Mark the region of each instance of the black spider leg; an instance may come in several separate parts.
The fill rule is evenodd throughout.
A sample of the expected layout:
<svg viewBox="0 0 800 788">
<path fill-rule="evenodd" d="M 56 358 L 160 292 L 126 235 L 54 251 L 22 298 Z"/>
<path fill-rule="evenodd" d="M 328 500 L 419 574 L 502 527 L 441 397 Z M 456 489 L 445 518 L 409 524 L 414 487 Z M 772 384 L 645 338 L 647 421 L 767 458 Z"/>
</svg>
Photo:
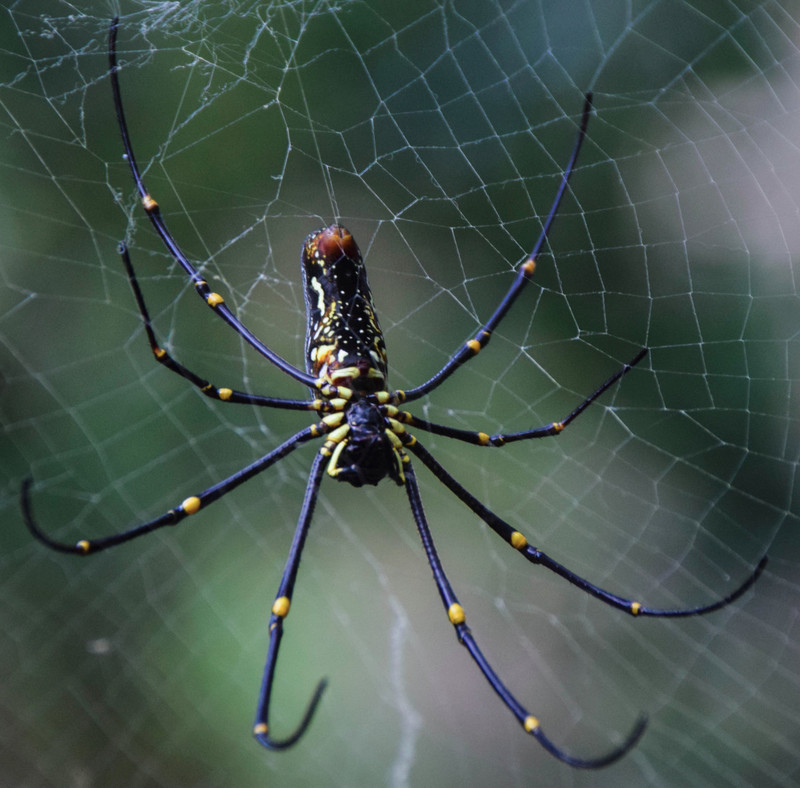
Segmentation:
<svg viewBox="0 0 800 788">
<path fill-rule="evenodd" d="M 172 358 L 166 350 L 158 343 L 144 298 L 133 267 L 127 247 L 123 242 L 119 246 L 119 252 L 142 319 L 149 344 L 156 360 L 163 366 L 179 375 L 200 389 L 201 393 L 212 399 L 222 401 L 285 409 L 326 411 L 328 404 L 325 400 L 293 400 L 256 395 L 223 387 L 218 387 L 193 372 Z"/>
<path fill-rule="evenodd" d="M 110 25 L 108 50 L 111 82 L 117 119 L 126 156 L 145 211 L 153 226 L 171 255 L 183 268 L 189 276 L 197 292 L 214 312 L 256 350 L 264 357 L 287 374 L 312 389 L 318 388 L 316 379 L 292 365 L 269 348 L 251 332 L 244 325 L 227 306 L 221 296 L 210 289 L 209 285 L 186 257 L 169 232 L 161 215 L 158 204 L 147 191 L 136 162 L 124 113 L 118 76 L 116 45 L 118 17 L 114 17 Z"/>
<path fill-rule="evenodd" d="M 20 501 L 26 525 L 35 538 L 53 550 L 80 555 L 95 553 L 128 541 L 165 526 L 176 525 L 188 516 L 194 514 L 220 498 L 283 458 L 300 445 L 327 432 L 329 428 L 326 424 L 320 423 L 301 430 L 275 449 L 229 477 L 196 495 L 190 496 L 175 508 L 152 520 L 116 534 L 91 540 L 83 539 L 74 544 L 57 541 L 48 536 L 36 523 L 31 506 L 29 490 L 32 483 L 32 478 L 25 479 L 21 488 Z"/>
<path fill-rule="evenodd" d="M 633 747 L 644 732 L 646 720 L 643 716 L 639 719 L 623 744 L 606 754 L 595 759 L 581 759 L 568 754 L 551 741 L 542 730 L 538 719 L 529 713 L 505 686 L 482 653 L 465 621 L 465 614 L 447 578 L 436 550 L 423 508 L 415 475 L 411 463 L 404 465 L 406 490 L 413 514 L 436 584 L 449 619 L 455 629 L 459 641 L 468 651 L 488 682 L 526 731 L 531 735 L 549 752 L 562 761 L 576 768 L 597 768 L 609 765 L 621 757 Z M 406 446 L 414 451 L 415 445 L 412 439 Z"/>
<path fill-rule="evenodd" d="M 312 466 L 298 523 L 269 621 L 270 640 L 253 732 L 256 739 L 268 749 L 281 750 L 292 746 L 306 731 L 327 684 L 325 678 L 319 682 L 307 706 L 301 721 L 293 732 L 284 739 L 273 739 L 269 732 L 269 708 L 279 648 L 283 634 L 283 622 L 289 612 L 291 598 L 297 575 L 302 553 L 314 510 L 322 477 L 328 457 L 324 449 L 317 454 Z"/>
<path fill-rule="evenodd" d="M 421 419 L 406 411 L 400 411 L 392 406 L 384 406 L 385 412 L 391 417 L 404 424 L 435 434 L 459 440 L 476 445 L 498 447 L 517 441 L 545 437 L 559 434 L 597 399 L 642 360 L 648 352 L 647 348 L 643 348 L 627 363 L 584 400 L 566 417 L 560 421 L 514 433 L 500 433 L 493 435 L 478 431 L 464 430 L 434 423 Z"/>
<path fill-rule="evenodd" d="M 427 381 L 416 387 L 406 391 L 396 393 L 396 401 L 401 402 L 414 400 L 428 393 L 439 386 L 445 380 L 461 365 L 476 356 L 489 342 L 493 331 L 508 312 L 517 297 L 534 274 L 537 257 L 549 235 L 584 140 L 592 108 L 592 93 L 586 93 L 580 126 L 576 141 L 562 178 L 561 183 L 537 241 L 528 257 L 519 267 L 514 281 L 494 313 L 474 337 L 457 350 L 444 366 Z"/>
<path fill-rule="evenodd" d="M 416 439 L 407 442 L 407 446 L 443 484 L 503 539 L 532 563 L 541 565 L 565 579 L 572 584 L 607 604 L 635 616 L 666 617 L 687 617 L 710 613 L 728 605 L 737 599 L 757 581 L 767 562 L 767 556 L 762 557 L 755 569 L 741 585 L 725 597 L 710 604 L 686 609 L 665 609 L 649 607 L 639 602 L 623 598 L 598 587 L 587 580 L 577 575 L 529 543 L 526 537 L 490 510 L 461 485 Z"/>
</svg>

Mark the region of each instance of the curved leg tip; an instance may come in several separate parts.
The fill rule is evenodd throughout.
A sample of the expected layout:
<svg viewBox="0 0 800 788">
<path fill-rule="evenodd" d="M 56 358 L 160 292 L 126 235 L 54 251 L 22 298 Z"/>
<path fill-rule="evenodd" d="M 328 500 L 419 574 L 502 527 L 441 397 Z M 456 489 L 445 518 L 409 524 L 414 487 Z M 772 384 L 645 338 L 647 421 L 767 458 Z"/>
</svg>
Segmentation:
<svg viewBox="0 0 800 788">
<path fill-rule="evenodd" d="M 37 524 L 34 518 L 30 498 L 30 488 L 33 483 L 33 478 L 29 476 L 23 480 L 20 490 L 20 505 L 26 526 L 33 537 L 47 547 L 59 552 L 82 555 L 88 553 L 88 542 L 83 541 L 76 544 L 63 543 L 50 538 Z"/>
<path fill-rule="evenodd" d="M 19 498 L 20 506 L 26 526 L 31 534 L 38 540 L 47 544 L 48 540 L 38 527 L 34 521 L 30 499 L 30 489 L 33 483 L 33 476 L 27 476 L 22 482 L 20 489 L 20 496 Z"/>
<path fill-rule="evenodd" d="M 322 679 L 318 684 L 306 709 L 304 716 L 294 732 L 284 739 L 275 739 L 270 735 L 268 723 L 264 719 L 259 719 L 253 729 L 253 735 L 260 744 L 268 749 L 278 751 L 290 748 L 304 735 L 312 719 L 327 684 L 327 679 Z"/>
<path fill-rule="evenodd" d="M 640 617 L 647 616 L 652 617 L 681 618 L 707 614 L 726 607 L 738 599 L 757 582 L 768 562 L 768 557 L 764 555 L 749 576 L 737 589 L 718 601 L 701 607 L 671 610 L 651 608 L 640 605 L 634 610 L 632 605 L 628 612 Z"/>
<path fill-rule="evenodd" d="M 647 716 L 642 714 L 625 740 L 620 746 L 600 757 L 591 759 L 583 759 L 572 756 L 559 748 L 549 739 L 545 735 L 538 726 L 530 732 L 549 753 L 565 763 L 575 768 L 586 769 L 596 769 L 611 765 L 625 755 L 636 745 L 646 729 L 647 723 Z"/>
</svg>

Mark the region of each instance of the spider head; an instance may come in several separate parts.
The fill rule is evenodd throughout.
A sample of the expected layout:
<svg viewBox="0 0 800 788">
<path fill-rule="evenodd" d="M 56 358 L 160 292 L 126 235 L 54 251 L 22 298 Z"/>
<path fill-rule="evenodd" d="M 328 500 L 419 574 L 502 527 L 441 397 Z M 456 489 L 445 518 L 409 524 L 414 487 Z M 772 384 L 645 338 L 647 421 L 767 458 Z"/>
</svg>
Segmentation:
<svg viewBox="0 0 800 788">
<path fill-rule="evenodd" d="M 345 481 L 357 487 L 367 484 L 376 485 L 387 475 L 399 484 L 403 484 L 402 459 L 397 446 L 390 436 L 391 432 L 384 417 L 376 404 L 365 399 L 357 399 L 347 408 L 346 415 L 349 429 L 346 436 L 337 444 L 328 467 L 328 473 L 339 481 Z"/>
</svg>

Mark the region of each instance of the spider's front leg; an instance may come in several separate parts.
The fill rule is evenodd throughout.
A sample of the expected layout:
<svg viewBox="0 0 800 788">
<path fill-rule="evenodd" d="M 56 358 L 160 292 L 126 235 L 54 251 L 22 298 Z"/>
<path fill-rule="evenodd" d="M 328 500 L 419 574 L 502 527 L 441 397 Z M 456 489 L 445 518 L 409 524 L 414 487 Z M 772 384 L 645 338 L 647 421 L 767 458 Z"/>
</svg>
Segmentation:
<svg viewBox="0 0 800 788">
<path fill-rule="evenodd" d="M 454 627 L 459 640 L 466 648 L 488 682 L 527 733 L 534 737 L 546 750 L 560 760 L 575 768 L 599 768 L 611 764 L 627 753 L 638 741 L 646 728 L 646 718 L 642 716 L 622 744 L 604 755 L 590 759 L 578 758 L 567 753 L 556 745 L 542 730 L 539 720 L 525 709 L 503 683 L 480 649 L 466 622 L 465 614 L 447 578 L 436 550 L 423 508 L 413 468 L 409 461 L 405 467 L 405 485 L 414 518 L 441 598 L 450 622 Z M 405 438 L 406 447 L 414 450 L 415 442 L 414 438 Z"/>
<path fill-rule="evenodd" d="M 758 579 L 767 563 L 767 556 L 762 557 L 756 567 L 743 583 L 725 597 L 709 604 L 691 608 L 665 609 L 647 606 L 638 601 L 624 598 L 603 589 L 574 573 L 539 549 L 530 544 L 523 534 L 494 513 L 460 484 L 417 440 L 407 443 L 407 448 L 417 456 L 433 474 L 496 533 L 532 563 L 541 565 L 608 605 L 638 617 L 662 617 L 669 618 L 688 617 L 710 613 L 729 605 L 747 591 Z"/>
<path fill-rule="evenodd" d="M 126 244 L 121 243 L 118 249 L 141 316 L 150 348 L 156 361 L 164 367 L 177 374 L 195 386 L 207 397 L 220 401 L 283 409 L 302 410 L 312 410 L 326 412 L 327 403 L 324 399 L 308 400 L 292 400 L 251 394 L 224 387 L 218 387 L 178 362 L 158 343 L 144 297 L 133 267 L 129 252 Z"/>
<path fill-rule="evenodd" d="M 52 539 L 39 526 L 34 517 L 30 499 L 31 478 L 24 479 L 20 494 L 20 503 L 26 525 L 30 532 L 37 540 L 55 551 L 80 555 L 93 554 L 144 535 L 165 526 L 173 526 L 210 505 L 286 456 L 298 446 L 329 431 L 329 425 L 324 420 L 300 431 L 269 453 L 229 477 L 198 494 L 187 497 L 178 506 L 147 522 L 112 535 L 93 539 L 82 539 L 75 543 L 67 543 Z"/>
<path fill-rule="evenodd" d="M 269 708 L 278 654 L 283 633 L 283 623 L 290 610 L 291 598 L 303 549 L 313 514 L 321 481 L 329 455 L 319 451 L 312 466 L 300 515 L 277 595 L 272 607 L 269 628 L 270 639 L 253 732 L 259 743 L 270 749 L 280 750 L 293 746 L 305 732 L 312 718 L 327 683 L 324 679 L 318 683 L 301 721 L 290 735 L 282 739 L 276 739 L 271 735 L 269 727 Z"/>
</svg>

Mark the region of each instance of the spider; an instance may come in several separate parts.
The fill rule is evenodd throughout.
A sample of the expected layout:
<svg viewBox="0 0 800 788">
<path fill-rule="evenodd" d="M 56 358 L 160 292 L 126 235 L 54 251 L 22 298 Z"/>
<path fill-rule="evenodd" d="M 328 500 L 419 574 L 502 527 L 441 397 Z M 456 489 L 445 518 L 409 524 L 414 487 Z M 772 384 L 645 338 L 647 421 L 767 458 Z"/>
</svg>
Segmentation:
<svg viewBox="0 0 800 788">
<path fill-rule="evenodd" d="M 100 552 L 196 514 L 309 441 L 324 439 L 313 460 L 294 537 L 269 619 L 269 643 L 253 733 L 266 748 L 281 750 L 294 745 L 307 730 L 327 683 L 320 680 L 297 727 L 287 737 L 275 739 L 269 725 L 269 710 L 277 659 L 301 558 L 323 475 L 357 486 L 378 484 L 385 476 L 404 488 L 439 594 L 458 639 L 490 685 L 524 729 L 552 755 L 575 768 L 598 768 L 612 763 L 629 751 L 644 733 L 646 718 L 641 716 L 621 745 L 596 758 L 579 758 L 564 751 L 546 736 L 540 723 L 508 689 L 480 650 L 443 568 L 426 519 L 410 454 L 414 457 L 500 537 L 532 564 L 541 565 L 608 605 L 638 617 L 686 617 L 710 613 L 735 601 L 757 580 L 767 561 L 765 556 L 743 584 L 719 601 L 688 609 L 659 609 L 612 594 L 579 576 L 528 542 L 525 536 L 486 507 L 464 487 L 422 446 L 406 427 L 484 447 L 500 447 L 514 442 L 557 435 L 647 355 L 644 347 L 561 421 L 512 433 L 490 435 L 432 423 L 398 408 L 437 389 L 463 364 L 474 358 L 485 346 L 534 273 L 536 257 L 547 240 L 581 148 L 592 110 L 592 94 L 586 95 L 577 137 L 547 218 L 530 255 L 519 264 L 514 281 L 488 321 L 428 380 L 407 391 L 388 389 L 386 351 L 359 249 L 351 234 L 338 223 L 313 232 L 305 240 L 302 251 L 302 270 L 307 316 L 304 372 L 283 359 L 252 334 L 209 286 L 170 235 L 156 201 L 146 189 L 134 155 L 121 99 L 116 52 L 118 18 L 112 20 L 108 36 L 109 71 L 117 121 L 126 157 L 145 212 L 172 257 L 184 269 L 198 293 L 212 311 L 271 363 L 311 391 L 313 399 L 292 400 L 252 394 L 214 385 L 178 362 L 158 344 L 127 248 L 121 243 L 119 250 L 152 352 L 159 363 L 197 387 L 205 396 L 228 403 L 316 412 L 320 418 L 256 461 L 154 519 L 109 536 L 68 544 L 52 539 L 36 524 L 29 499 L 30 477 L 22 483 L 21 504 L 27 527 L 35 538 L 56 551 L 84 555 Z"/>
</svg>

